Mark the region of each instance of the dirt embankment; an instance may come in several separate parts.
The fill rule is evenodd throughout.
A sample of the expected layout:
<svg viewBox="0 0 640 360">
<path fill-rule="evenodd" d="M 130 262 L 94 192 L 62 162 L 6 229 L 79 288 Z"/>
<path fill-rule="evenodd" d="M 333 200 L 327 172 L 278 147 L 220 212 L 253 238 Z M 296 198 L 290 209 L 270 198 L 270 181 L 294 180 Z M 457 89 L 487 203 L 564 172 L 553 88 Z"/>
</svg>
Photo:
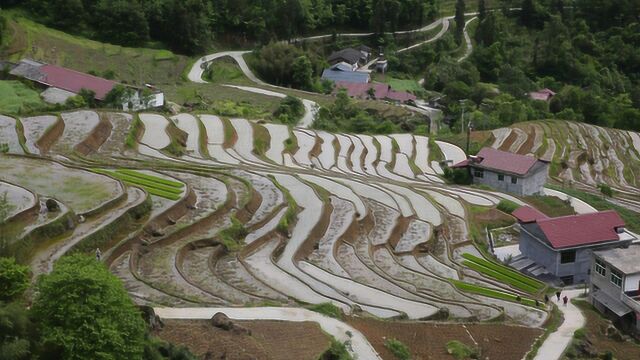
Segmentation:
<svg viewBox="0 0 640 360">
<path fill-rule="evenodd" d="M 509 151 L 509 150 L 518 137 L 516 131 L 512 131 L 499 148 L 499 150 L 505 151 Z"/>
<path fill-rule="evenodd" d="M 92 131 L 82 142 L 75 146 L 75 150 L 85 156 L 97 152 L 100 147 L 104 144 L 111 134 L 113 127 L 110 121 L 106 118 L 104 114 L 100 114 L 100 121 L 96 127 Z"/>
<path fill-rule="evenodd" d="M 209 320 L 168 320 L 163 320 L 165 326 L 153 334 L 170 342 L 188 347 L 193 354 L 202 359 L 244 360 L 249 359 L 288 360 L 292 359 L 301 360 L 317 360 L 329 348 L 330 340 L 315 322 L 293 322 L 269 320 L 239 321 L 233 320 L 234 324 L 249 330 L 250 334 L 214 327 Z"/>
<path fill-rule="evenodd" d="M 520 360 L 530 349 L 535 339 L 542 333 L 541 329 L 505 325 L 501 324 L 465 324 L 426 322 L 394 322 L 352 317 L 347 319 L 348 323 L 363 333 L 383 359 L 394 359 L 395 357 L 384 345 L 386 340 L 394 338 L 405 344 L 410 350 L 412 359 L 453 360 L 453 356 L 447 353 L 446 344 L 452 340 L 457 340 L 471 347 L 475 347 L 479 349 L 481 359 Z"/>
<path fill-rule="evenodd" d="M 56 141 L 60 138 L 64 131 L 65 125 L 63 120 L 58 116 L 56 122 L 47 129 L 45 131 L 41 137 L 35 143 L 36 147 L 40 150 L 41 154 L 46 154 Z"/>
<path fill-rule="evenodd" d="M 300 261 L 306 259 L 317 247 L 319 241 L 325 233 L 330 223 L 331 214 L 333 211 L 333 207 L 330 201 L 325 201 L 320 219 L 311 232 L 307 238 L 297 251 L 294 256 L 294 261 Z"/>
</svg>

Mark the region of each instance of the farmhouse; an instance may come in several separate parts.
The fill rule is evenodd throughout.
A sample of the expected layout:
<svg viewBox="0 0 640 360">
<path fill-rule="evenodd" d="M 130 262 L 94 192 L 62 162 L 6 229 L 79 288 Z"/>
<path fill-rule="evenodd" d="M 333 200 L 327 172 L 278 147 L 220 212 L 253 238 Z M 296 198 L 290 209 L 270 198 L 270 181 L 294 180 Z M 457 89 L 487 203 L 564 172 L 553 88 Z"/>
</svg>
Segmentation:
<svg viewBox="0 0 640 360">
<path fill-rule="evenodd" d="M 370 82 L 370 74 L 367 72 L 354 70 L 353 66 L 345 62 L 341 62 L 331 66 L 323 71 L 321 78 L 327 80 L 337 83 L 338 82 L 342 82 L 364 84 Z"/>
<path fill-rule="evenodd" d="M 594 252 L 592 257 L 590 281 L 590 302 L 601 312 L 614 320 L 616 324 L 628 331 L 640 333 L 640 245 Z"/>
<path fill-rule="evenodd" d="M 42 95 L 45 101 L 52 103 L 63 103 L 69 98 L 76 95 L 83 89 L 93 91 L 95 100 L 104 101 L 109 93 L 118 83 L 114 81 L 69 69 L 28 59 L 23 59 L 9 72 L 13 76 L 28 79 L 46 88 Z M 164 96 L 163 92 L 127 86 L 129 95 L 122 99 L 122 110 L 139 110 L 157 107 L 164 105 Z"/>
<path fill-rule="evenodd" d="M 327 60 L 332 65 L 343 62 L 351 65 L 353 70 L 357 69 L 359 65 L 363 65 L 368 62 L 371 54 L 371 48 L 361 45 L 356 49 L 352 48 L 348 48 L 344 49 L 334 52 L 329 56 Z"/>
<path fill-rule="evenodd" d="M 589 279 L 589 270 L 591 266 L 592 251 L 609 249 L 627 245 L 635 238 L 624 229 L 624 222 L 615 211 L 608 211 L 551 218 L 531 207 L 525 206 L 514 211 L 512 215 L 517 218 L 520 230 L 519 245 L 521 256 L 513 262 L 512 266 L 522 271 L 530 272 L 536 276 L 547 273 L 560 280 L 566 285 L 578 283 L 586 283 Z"/>
<path fill-rule="evenodd" d="M 529 97 L 534 100 L 546 101 L 550 101 L 552 97 L 556 95 L 556 93 L 548 88 L 545 88 L 540 90 L 532 92 L 529 93 Z"/>
<path fill-rule="evenodd" d="M 548 162 L 531 156 L 520 155 L 485 147 L 475 156 L 469 156 L 469 158 L 453 165 L 452 168 L 469 168 L 473 179 L 473 183 L 487 185 L 499 190 L 512 193 L 523 196 L 542 193 L 544 184 L 546 183 L 548 171 Z"/>
</svg>

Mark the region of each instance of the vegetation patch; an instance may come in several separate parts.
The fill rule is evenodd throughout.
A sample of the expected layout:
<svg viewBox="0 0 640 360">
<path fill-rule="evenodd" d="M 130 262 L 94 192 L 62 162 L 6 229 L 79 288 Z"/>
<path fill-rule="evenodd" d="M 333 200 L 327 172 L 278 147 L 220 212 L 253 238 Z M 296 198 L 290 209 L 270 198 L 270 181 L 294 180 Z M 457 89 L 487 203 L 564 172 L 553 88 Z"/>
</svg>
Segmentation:
<svg viewBox="0 0 640 360">
<path fill-rule="evenodd" d="M 394 338 L 392 338 L 385 341 L 384 345 L 397 359 L 402 360 L 411 360 L 411 354 L 409 349 L 404 343 Z"/>
<path fill-rule="evenodd" d="M 142 173 L 130 170 L 120 169 L 112 171 L 101 169 L 91 169 L 95 172 L 111 176 L 129 185 L 138 186 L 146 190 L 149 194 L 175 201 L 179 200 L 182 196 L 184 184 L 172 181 L 155 176 Z"/>
<path fill-rule="evenodd" d="M 15 114 L 21 114 L 33 112 L 47 108 L 47 106 L 40 97 L 39 93 L 19 81 L 14 81 L 0 80 L 0 113 Z"/>
<path fill-rule="evenodd" d="M 541 196 L 537 195 L 535 196 L 528 196 L 524 198 L 525 201 L 541 212 L 550 217 L 556 217 L 570 215 L 574 215 L 575 211 L 569 202 L 554 196 Z"/>
<path fill-rule="evenodd" d="M 474 269 L 475 270 L 509 284 L 514 286 L 520 289 L 531 293 L 535 293 L 545 288 L 545 284 L 532 278 L 526 276 L 508 267 L 473 255 L 469 253 L 465 253 L 461 255 L 464 259 L 463 264 Z"/>
<path fill-rule="evenodd" d="M 514 212 L 516 210 L 521 207 L 520 205 L 510 200 L 505 199 L 501 199 L 497 206 L 497 209 L 505 213 L 510 214 Z"/>
<path fill-rule="evenodd" d="M 451 340 L 446 345 L 447 352 L 451 355 L 457 360 L 476 359 L 480 356 L 478 350 L 461 342 L 457 340 Z"/>
<path fill-rule="evenodd" d="M 327 302 L 325 303 L 315 304 L 308 307 L 308 309 L 336 319 L 343 319 L 344 315 L 341 309 L 332 303 Z"/>
<path fill-rule="evenodd" d="M 218 237 L 222 244 L 230 251 L 237 251 L 242 247 L 242 243 L 247 235 L 248 235 L 248 231 L 242 222 L 232 215 L 231 220 L 231 225 L 218 233 Z"/>
<path fill-rule="evenodd" d="M 527 306 L 536 307 L 536 301 L 532 299 L 528 298 L 520 297 L 519 295 L 502 291 L 465 282 L 457 280 L 450 279 L 449 281 L 457 288 L 462 291 L 481 295 L 493 298 L 514 302 L 518 302 Z M 542 308 L 545 304 L 538 303 L 538 307 Z"/>
</svg>

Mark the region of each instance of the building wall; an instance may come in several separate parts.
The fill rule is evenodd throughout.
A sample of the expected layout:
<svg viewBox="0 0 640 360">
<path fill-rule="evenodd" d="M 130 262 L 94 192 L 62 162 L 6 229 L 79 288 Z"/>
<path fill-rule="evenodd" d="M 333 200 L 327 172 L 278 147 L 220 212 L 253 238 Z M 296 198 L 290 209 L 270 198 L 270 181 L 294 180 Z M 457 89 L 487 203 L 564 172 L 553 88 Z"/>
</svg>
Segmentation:
<svg viewBox="0 0 640 360">
<path fill-rule="evenodd" d="M 474 183 L 487 185 L 498 190 L 523 196 L 537 194 L 541 193 L 547 178 L 548 164 L 539 167 L 536 172 L 526 177 L 517 177 L 517 183 L 513 185 L 511 181 L 512 175 L 503 174 L 505 178 L 501 181 L 499 178 L 500 173 L 494 171 L 483 169 L 483 178 L 475 177 L 474 174 L 474 167 L 471 168 L 471 173 Z"/>
<path fill-rule="evenodd" d="M 598 287 L 601 291 L 603 291 L 610 296 L 616 299 L 620 299 L 622 289 L 614 284 L 610 281 L 611 275 L 611 269 L 609 265 L 605 262 L 606 266 L 606 270 L 605 277 L 595 272 L 595 256 L 592 256 L 591 267 L 591 273 L 590 277 L 591 287 L 592 291 L 594 285 Z"/>
<path fill-rule="evenodd" d="M 593 251 L 616 247 L 622 245 L 618 242 L 597 247 L 581 248 L 574 249 L 576 252 L 575 261 L 571 263 L 561 264 L 561 251 L 553 249 L 544 245 L 537 239 L 526 231 L 520 230 L 519 248 L 521 253 L 538 264 L 543 266 L 552 274 L 558 277 L 573 276 L 573 280 L 574 284 L 579 284 L 589 282 L 589 273 L 593 271 L 593 256 Z M 538 225 L 525 224 L 523 228 L 529 228 L 529 231 L 536 233 L 535 229 Z"/>
</svg>

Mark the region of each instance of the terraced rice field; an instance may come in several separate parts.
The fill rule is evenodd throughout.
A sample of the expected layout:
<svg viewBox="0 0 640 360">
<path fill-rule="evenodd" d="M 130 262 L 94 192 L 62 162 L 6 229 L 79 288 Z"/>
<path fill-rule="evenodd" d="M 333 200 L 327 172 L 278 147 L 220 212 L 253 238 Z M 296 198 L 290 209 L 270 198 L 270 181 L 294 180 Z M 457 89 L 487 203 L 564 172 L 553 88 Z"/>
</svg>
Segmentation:
<svg viewBox="0 0 640 360">
<path fill-rule="evenodd" d="M 34 247 L 30 260 L 35 273 L 47 271 L 55 259 L 72 250 L 91 251 L 99 246 L 110 269 L 120 278 L 138 303 L 175 307 L 287 305 L 331 303 L 347 313 L 388 319 L 502 321 L 536 328 L 543 324 L 548 314 L 533 301 L 543 290 L 539 283 L 523 276 L 518 277 L 493 263 L 484 263 L 470 239 L 467 213 L 470 205 L 492 208 L 503 198 L 518 200 L 501 193 L 444 185 L 429 162 L 428 138 L 403 134 L 376 136 L 330 133 L 207 115 L 182 114 L 169 118 L 159 114 L 139 114 L 143 128 L 133 149 L 117 143 L 126 139 L 133 117 L 127 114 L 82 112 L 61 115 L 65 131 L 47 135 L 48 152 L 39 159 L 0 154 L 0 179 L 24 187 L 40 197 L 54 197 L 72 212 L 69 227 L 52 241 Z M 96 119 L 111 123 L 89 156 L 77 151 L 77 144 L 86 143 Z M 38 156 L 41 131 L 24 125 L 27 150 Z M 182 156 L 167 150 L 177 142 L 171 126 L 187 134 Z M 450 143 L 436 143 L 452 162 L 460 158 L 461 150 Z M 82 127 L 73 125 L 76 117 L 88 120 Z M 43 125 L 43 121 L 22 119 L 26 123 Z"/>
<path fill-rule="evenodd" d="M 636 132 L 600 127 L 588 124 L 557 120 L 548 121 L 538 121 L 515 124 L 509 128 L 501 128 L 492 131 L 494 141 L 491 147 L 520 154 L 534 154 L 539 157 L 551 161 L 550 176 L 560 183 L 589 191 L 597 191 L 598 184 L 609 184 L 617 193 L 616 200 L 624 206 L 640 212 L 640 139 L 640 134 Z"/>
</svg>

